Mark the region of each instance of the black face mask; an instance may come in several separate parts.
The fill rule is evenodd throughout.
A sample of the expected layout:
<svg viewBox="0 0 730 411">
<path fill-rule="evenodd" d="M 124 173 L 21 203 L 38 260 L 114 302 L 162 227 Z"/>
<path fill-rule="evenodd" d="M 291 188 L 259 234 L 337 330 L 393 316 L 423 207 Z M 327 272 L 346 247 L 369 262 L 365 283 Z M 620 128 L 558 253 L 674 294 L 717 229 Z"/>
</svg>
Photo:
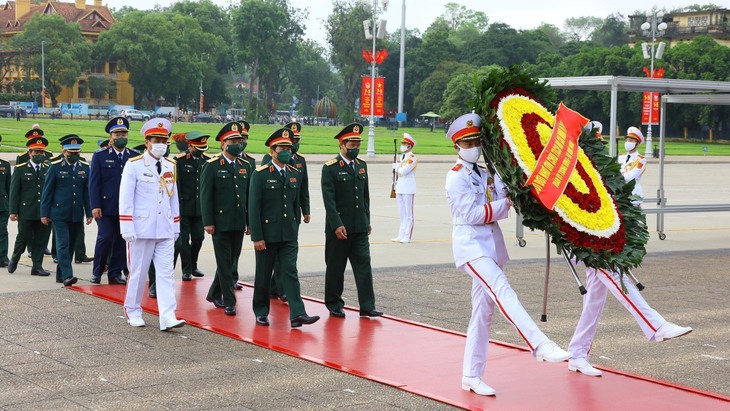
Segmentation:
<svg viewBox="0 0 730 411">
<path fill-rule="evenodd" d="M 202 151 L 195 149 L 196 150 L 191 150 L 190 154 L 194 157 L 198 158 L 202 155 Z"/>
</svg>

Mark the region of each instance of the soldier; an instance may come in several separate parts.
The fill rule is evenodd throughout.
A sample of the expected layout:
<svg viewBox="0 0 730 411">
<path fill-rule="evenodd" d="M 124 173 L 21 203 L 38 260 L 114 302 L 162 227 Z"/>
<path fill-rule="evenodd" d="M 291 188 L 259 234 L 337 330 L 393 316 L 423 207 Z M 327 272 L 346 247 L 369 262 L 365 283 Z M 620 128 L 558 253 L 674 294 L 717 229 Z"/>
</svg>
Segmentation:
<svg viewBox="0 0 730 411">
<path fill-rule="evenodd" d="M 136 327 L 146 326 L 142 316 L 141 302 L 150 263 L 154 262 L 157 278 L 157 302 L 159 314 L 159 326 L 161 331 L 182 327 L 186 321 L 177 319 L 175 314 L 176 306 L 173 263 L 174 253 L 174 244 L 180 232 L 179 205 L 174 161 L 163 157 L 166 151 L 172 126 L 168 119 L 154 118 L 147 121 L 141 128 L 147 147 L 145 153 L 131 159 L 123 171 L 119 193 L 119 215 L 121 235 L 127 243 L 127 259 L 129 266 L 129 282 L 126 292 L 124 308 L 129 325 Z"/>
<path fill-rule="evenodd" d="M 7 267 L 9 262 L 8 253 L 8 233 L 7 229 L 9 216 L 9 203 L 8 199 L 10 191 L 11 175 L 11 167 L 8 161 L 0 159 L 0 267 Z M 0 136 L 0 143 L 2 140 L 2 136 Z"/>
<path fill-rule="evenodd" d="M 109 135 L 109 147 L 95 152 L 92 157 L 89 181 L 89 192 L 93 218 L 97 221 L 98 230 L 91 281 L 96 284 L 100 284 L 104 269 L 108 265 L 108 278 L 109 284 L 125 285 L 126 281 L 122 276 L 122 271 L 127 269 L 125 258 L 126 251 L 124 241 L 120 234 L 119 217 L 119 191 L 122 173 L 124 167 L 128 159 L 139 154 L 126 147 L 128 141 L 129 121 L 123 117 L 114 117 L 107 123 L 105 130 Z"/>
<path fill-rule="evenodd" d="M 39 124 L 35 123 L 30 130 L 26 132 L 25 137 L 27 140 L 32 138 L 44 136 L 44 131 L 40 128 Z M 27 163 L 30 158 L 29 152 L 27 149 L 25 152 L 17 156 L 15 164 Z M 46 160 L 49 164 L 53 156 L 51 152 L 46 150 L 44 153 Z M 43 250 L 44 255 L 52 255 L 52 252 L 45 246 Z M 32 257 L 32 253 L 30 249 L 28 251 L 30 259 Z"/>
<path fill-rule="evenodd" d="M 192 131 L 185 134 L 184 138 L 188 141 L 186 151 L 176 156 L 176 165 L 177 171 L 181 218 L 181 234 L 176 246 L 179 250 L 182 269 L 182 281 L 190 281 L 193 277 L 203 277 L 204 273 L 198 269 L 198 257 L 204 238 L 204 232 L 200 207 L 200 174 L 203 166 L 211 157 L 204 153 L 209 149 L 207 142 L 210 136 L 197 131 Z"/>
<path fill-rule="evenodd" d="M 29 162 L 17 164 L 11 178 L 9 216 L 11 221 L 18 221 L 18 230 L 13 253 L 8 264 L 8 272 L 12 273 L 16 270 L 19 259 L 26 246 L 30 249 L 32 262 L 31 275 L 46 276 L 50 275 L 49 271 L 43 269 L 42 264 L 44 253 L 44 249 L 48 243 L 51 228 L 41 223 L 40 212 L 41 194 L 48 167 L 46 149 L 48 142 L 44 137 L 31 137 L 27 142 Z"/>
<path fill-rule="evenodd" d="M 398 202 L 398 207 L 400 218 L 400 226 L 398 236 L 390 241 L 405 243 L 409 243 L 412 237 L 414 222 L 413 212 L 416 189 L 415 171 L 417 166 L 417 159 L 412 151 L 417 142 L 408 133 L 404 133 L 401 143 L 400 150 L 402 153 L 400 160 L 394 164 L 394 168 L 397 174 L 397 178 L 395 186 L 396 197 Z"/>
<path fill-rule="evenodd" d="M 297 122 L 292 122 L 285 125 L 284 128 L 288 128 L 292 131 L 291 138 L 292 146 L 291 150 L 292 154 L 291 159 L 288 164 L 300 171 L 302 176 L 300 187 L 299 205 L 297 206 L 300 211 L 304 223 L 310 223 L 310 201 L 308 183 L 308 172 L 305 158 L 299 153 L 301 134 L 301 124 Z M 271 285 L 271 298 L 279 298 L 284 302 L 288 301 L 286 294 L 277 279 L 278 273 L 278 265 L 275 261 Z M 262 165 L 271 163 L 271 157 L 267 152 L 262 159 Z"/>
<path fill-rule="evenodd" d="M 300 201 L 302 174 L 299 170 L 289 164 L 292 154 L 291 129 L 283 128 L 274 132 L 265 143 L 270 149 L 271 163 L 257 168 L 252 178 L 249 199 L 249 215 L 251 231 L 251 238 L 254 243 L 256 258 L 256 270 L 253 299 L 253 308 L 258 325 L 269 326 L 268 316 L 270 309 L 270 291 L 272 271 L 276 262 L 279 269 L 279 280 L 281 287 L 289 298 L 290 322 L 292 328 L 300 327 L 304 324 L 311 324 L 319 320 L 319 316 L 307 316 L 300 292 L 300 286 L 297 273 L 298 233 L 301 216 Z"/>
<path fill-rule="evenodd" d="M 450 138 L 458 155 L 457 162 L 446 176 L 446 195 L 451 211 L 453 223 L 452 237 L 454 258 L 456 267 L 465 271 L 472 277 L 472 313 L 467 332 L 461 384 L 463 390 L 472 391 L 479 395 L 495 395 L 495 390 L 481 380 L 485 370 L 492 318 L 495 308 L 499 309 L 505 317 L 516 329 L 538 361 L 561 362 L 569 358 L 570 354 L 561 349 L 544 334 L 539 329 L 521 304 L 502 270 L 503 266 L 509 259 L 502 233 L 497 221 L 508 217 L 511 201 L 506 195 L 506 188 L 497 174 L 477 165 L 481 154 L 480 133 L 481 118 L 476 114 L 471 113 L 459 117 L 450 125 L 446 137 Z"/>
<path fill-rule="evenodd" d="M 361 136 L 362 124 L 352 123 L 334 137 L 339 141 L 340 152 L 337 157 L 325 163 L 322 170 L 321 181 L 322 192 L 326 213 L 325 233 L 326 237 L 325 250 L 326 271 L 325 284 L 325 302 L 331 316 L 345 318 L 343 295 L 344 271 L 349 258 L 355 279 L 360 307 L 360 317 L 376 317 L 384 314 L 375 308 L 369 240 L 371 232 L 369 200 L 369 186 L 366 162 L 358 158 Z"/>
<path fill-rule="evenodd" d="M 78 233 L 83 233 L 84 217 L 87 225 L 91 223 L 92 219 L 88 190 L 89 164 L 81 160 L 80 151 L 83 140 L 73 133 L 60 138 L 60 143 L 62 147 L 62 158 L 52 163 L 47 173 L 43 189 L 41 204 L 41 222 L 47 226 L 52 223 L 57 247 L 57 255 L 58 263 L 56 271 L 56 281 L 61 282 L 66 286 L 71 286 L 77 282 L 77 278 L 73 276 L 72 259 L 72 254 L 75 249 L 75 243 L 79 240 Z"/>
<path fill-rule="evenodd" d="M 250 128 L 250 124 L 242 119 L 241 121 L 238 121 L 241 132 L 242 138 L 242 148 L 243 150 L 239 156 L 242 159 L 250 164 L 250 169 L 255 171 L 256 167 L 256 159 L 245 151 L 249 137 L 248 132 Z M 239 277 L 238 268 L 238 262 L 240 255 L 235 255 L 234 271 L 232 272 L 233 284 L 233 288 L 237 290 L 241 290 L 242 286 L 238 282 Z M 245 234 L 250 235 L 249 229 L 247 226 Z"/>
<path fill-rule="evenodd" d="M 212 236 L 217 268 L 215 275 L 207 296 L 207 301 L 212 302 L 216 307 L 223 308 L 226 315 L 236 315 L 236 299 L 233 289 L 233 272 L 237 271 L 237 261 L 241 251 L 244 234 L 248 229 L 248 192 L 250 176 L 254 170 L 249 163 L 239 157 L 243 149 L 243 133 L 247 133 L 246 129 L 241 130 L 241 123 L 231 122 L 222 127 L 215 140 L 221 142 L 222 154 L 212 158 L 203 166 L 200 187 L 201 213 L 205 232 Z"/>
</svg>

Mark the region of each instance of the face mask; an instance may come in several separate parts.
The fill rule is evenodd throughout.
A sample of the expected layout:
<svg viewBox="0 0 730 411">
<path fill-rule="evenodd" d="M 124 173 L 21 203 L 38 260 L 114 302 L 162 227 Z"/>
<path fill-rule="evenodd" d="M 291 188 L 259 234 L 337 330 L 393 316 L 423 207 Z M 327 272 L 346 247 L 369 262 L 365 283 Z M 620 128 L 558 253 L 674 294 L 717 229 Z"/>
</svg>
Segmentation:
<svg viewBox="0 0 730 411">
<path fill-rule="evenodd" d="M 406 145 L 401 145 L 400 147 L 400 151 L 403 152 L 407 152 L 405 151 L 409 150 L 410 146 Z"/>
<path fill-rule="evenodd" d="M 481 147 L 477 147 L 467 148 L 469 149 L 464 148 L 460 148 L 459 152 L 459 156 L 465 161 L 471 163 L 476 163 L 479 159 L 481 152 Z"/>
<path fill-rule="evenodd" d="M 227 152 L 233 156 L 236 157 L 242 153 L 243 149 L 243 145 L 241 144 L 233 144 L 231 145 L 227 145 L 226 148 L 226 152 Z"/>
<path fill-rule="evenodd" d="M 67 156 L 67 160 L 69 164 L 73 164 L 77 162 L 79 159 L 80 158 L 80 154 L 76 153 L 72 153 Z"/>
<path fill-rule="evenodd" d="M 126 147 L 128 140 L 127 138 L 118 138 L 113 141 L 114 148 L 115 147 L 119 149 L 122 149 Z"/>
<path fill-rule="evenodd" d="M 286 150 L 279 152 L 277 154 L 277 160 L 281 163 L 287 164 L 291 159 L 292 155 L 293 154 L 289 151 Z"/>
<path fill-rule="evenodd" d="M 624 144 L 625 149 L 630 152 L 631 151 L 636 147 L 636 143 L 635 142 L 631 142 L 627 141 Z"/>
<path fill-rule="evenodd" d="M 157 158 L 161 158 L 166 152 L 168 148 L 167 144 L 161 143 L 152 143 L 151 146 L 150 153 L 153 157 Z"/>
<path fill-rule="evenodd" d="M 247 141 L 243 141 L 240 146 L 241 146 L 241 152 L 242 152 L 246 149 L 247 145 Z"/>
<path fill-rule="evenodd" d="M 201 156 L 202 152 L 200 150 L 194 149 L 196 150 L 191 150 L 191 152 L 190 154 L 194 157 L 199 158 Z"/>
<path fill-rule="evenodd" d="M 292 146 L 291 153 L 294 154 L 299 151 L 298 150 L 300 145 L 300 143 L 296 142 L 291 144 L 293 145 Z"/>
<path fill-rule="evenodd" d="M 346 157 L 351 160 L 352 160 L 356 159 L 359 154 L 360 149 L 358 148 L 354 148 L 352 149 L 346 149 Z"/>
<path fill-rule="evenodd" d="M 41 164 L 46 160 L 46 156 L 42 154 L 38 155 L 33 155 L 32 157 L 32 161 L 36 164 Z"/>
</svg>

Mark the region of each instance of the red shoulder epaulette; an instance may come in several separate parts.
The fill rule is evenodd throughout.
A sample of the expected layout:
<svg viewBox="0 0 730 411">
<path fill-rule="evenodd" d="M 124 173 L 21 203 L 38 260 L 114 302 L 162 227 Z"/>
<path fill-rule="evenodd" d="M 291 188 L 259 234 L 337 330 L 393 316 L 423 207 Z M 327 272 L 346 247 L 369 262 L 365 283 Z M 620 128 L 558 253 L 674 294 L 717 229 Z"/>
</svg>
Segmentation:
<svg viewBox="0 0 730 411">
<path fill-rule="evenodd" d="M 454 171 L 458 171 L 462 168 L 463 164 L 459 163 L 455 165 L 452 169 Z"/>
</svg>

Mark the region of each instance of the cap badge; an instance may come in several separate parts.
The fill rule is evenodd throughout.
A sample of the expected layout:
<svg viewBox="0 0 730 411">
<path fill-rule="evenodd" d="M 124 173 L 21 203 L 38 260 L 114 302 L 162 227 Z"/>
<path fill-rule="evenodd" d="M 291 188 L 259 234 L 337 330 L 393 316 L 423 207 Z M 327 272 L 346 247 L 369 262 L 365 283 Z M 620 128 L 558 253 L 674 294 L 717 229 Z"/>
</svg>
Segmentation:
<svg viewBox="0 0 730 411">
<path fill-rule="evenodd" d="M 37 131 L 33 131 L 33 135 L 32 133 L 33 136 L 38 136 L 39 134 Z"/>
<path fill-rule="evenodd" d="M 293 131 L 297 131 L 298 128 L 296 124 L 293 124 L 291 128 Z"/>
<path fill-rule="evenodd" d="M 124 123 L 124 122 L 123 118 L 119 118 L 117 121 L 118 126 L 119 125 L 123 125 Z"/>
<path fill-rule="evenodd" d="M 354 126 L 353 130 L 355 133 L 359 133 L 360 131 L 360 130 L 359 126 L 355 125 L 357 126 Z"/>
<path fill-rule="evenodd" d="M 77 144 L 77 140 L 76 139 L 72 139 L 71 142 L 72 146 L 73 145 Z"/>
<path fill-rule="evenodd" d="M 159 128 L 163 128 L 164 126 L 165 125 L 161 122 L 157 124 L 158 129 Z"/>
<path fill-rule="evenodd" d="M 236 124 L 232 124 L 231 126 L 231 130 L 234 131 L 238 131 L 238 125 Z"/>
<path fill-rule="evenodd" d="M 283 130 L 282 136 L 286 138 L 289 138 L 289 132 L 285 130 L 284 132 Z"/>
<path fill-rule="evenodd" d="M 201 143 L 206 143 L 207 139 L 208 138 L 205 137 L 201 138 Z"/>
<path fill-rule="evenodd" d="M 468 120 L 466 123 L 467 127 L 473 127 L 474 123 L 473 120 Z"/>
</svg>

